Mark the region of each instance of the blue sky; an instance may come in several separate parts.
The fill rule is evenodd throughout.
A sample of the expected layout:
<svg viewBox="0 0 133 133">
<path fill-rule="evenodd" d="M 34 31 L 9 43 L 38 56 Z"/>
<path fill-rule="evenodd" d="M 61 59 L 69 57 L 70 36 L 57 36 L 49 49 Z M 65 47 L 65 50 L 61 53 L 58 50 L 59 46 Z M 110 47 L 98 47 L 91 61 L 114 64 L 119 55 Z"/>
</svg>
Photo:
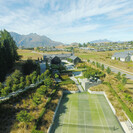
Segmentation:
<svg viewBox="0 0 133 133">
<path fill-rule="evenodd" d="M 40 35 L 45 35 L 56 41 L 60 41 L 64 43 L 81 42 L 79 43 L 87 42 L 98 39 L 108 39 L 113 41 L 117 41 L 121 40 L 122 41 L 133 40 L 133 0 L 0 0 L 0 29 L 5 29 L 9 31 L 13 31 L 22 34 L 36 33 Z"/>
</svg>

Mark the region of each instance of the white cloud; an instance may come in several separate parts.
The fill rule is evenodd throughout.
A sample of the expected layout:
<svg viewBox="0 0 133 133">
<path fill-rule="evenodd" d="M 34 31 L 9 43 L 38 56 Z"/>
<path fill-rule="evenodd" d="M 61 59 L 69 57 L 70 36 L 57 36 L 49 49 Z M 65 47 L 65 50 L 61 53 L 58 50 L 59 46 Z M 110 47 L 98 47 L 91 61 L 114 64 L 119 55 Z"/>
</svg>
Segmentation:
<svg viewBox="0 0 133 133">
<path fill-rule="evenodd" d="M 14 31 L 20 33 L 26 34 L 31 32 L 35 32 L 39 34 L 51 35 L 68 34 L 68 33 L 72 34 L 76 33 L 85 33 L 89 31 L 95 31 L 99 28 L 107 27 L 108 25 L 110 26 L 114 29 L 121 29 L 121 28 L 125 29 L 125 22 L 126 23 L 133 20 L 133 15 L 128 14 L 130 13 L 132 14 L 133 9 L 128 6 L 132 4 L 132 0 L 115 0 L 117 1 L 111 0 L 31 0 L 27 1 L 25 0 L 21 1 L 15 0 L 0 0 L 0 28 L 6 28 L 7 30 Z M 94 18 L 100 15 L 104 15 L 103 20 L 99 19 L 99 21 L 94 21 L 93 16 Z M 105 20 L 108 21 L 108 24 L 103 23 Z M 109 23 L 111 19 L 112 23 Z M 130 25 L 126 27 L 126 28 L 130 26 L 132 25 Z M 18 5 L 18 7 L 15 6 Z M 120 21 L 123 20 L 123 22 Z"/>
</svg>

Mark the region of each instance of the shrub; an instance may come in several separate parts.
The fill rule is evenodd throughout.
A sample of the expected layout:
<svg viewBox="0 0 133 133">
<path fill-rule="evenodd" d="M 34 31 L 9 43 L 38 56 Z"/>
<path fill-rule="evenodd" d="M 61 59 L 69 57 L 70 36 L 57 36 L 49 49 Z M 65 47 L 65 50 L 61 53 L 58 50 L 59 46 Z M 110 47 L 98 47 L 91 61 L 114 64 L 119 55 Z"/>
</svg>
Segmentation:
<svg viewBox="0 0 133 133">
<path fill-rule="evenodd" d="M 42 103 L 41 98 L 41 96 L 36 94 L 33 96 L 33 103 L 36 105 L 38 105 Z"/>
<path fill-rule="evenodd" d="M 32 82 L 34 85 L 37 81 L 37 77 L 35 76 L 33 76 L 32 81 Z"/>
<path fill-rule="evenodd" d="M 33 119 L 33 117 L 26 111 L 22 111 L 24 110 L 20 111 L 17 115 L 17 119 L 20 123 L 21 122 L 27 123 L 32 121 Z"/>
<path fill-rule="evenodd" d="M 1 96 L 7 96 L 8 95 L 10 91 L 10 87 L 6 87 L 2 89 L 1 92 Z"/>
<path fill-rule="evenodd" d="M 16 84 L 15 83 L 12 87 L 12 91 L 14 92 L 19 89 L 19 86 Z"/>
<path fill-rule="evenodd" d="M 44 95 L 46 93 L 47 87 L 44 85 L 42 85 L 38 90 L 37 88 L 37 93 L 41 94 L 39 95 Z"/>
<path fill-rule="evenodd" d="M 23 82 L 22 81 L 19 85 L 19 89 L 24 89 L 25 87 L 25 83 Z"/>
</svg>

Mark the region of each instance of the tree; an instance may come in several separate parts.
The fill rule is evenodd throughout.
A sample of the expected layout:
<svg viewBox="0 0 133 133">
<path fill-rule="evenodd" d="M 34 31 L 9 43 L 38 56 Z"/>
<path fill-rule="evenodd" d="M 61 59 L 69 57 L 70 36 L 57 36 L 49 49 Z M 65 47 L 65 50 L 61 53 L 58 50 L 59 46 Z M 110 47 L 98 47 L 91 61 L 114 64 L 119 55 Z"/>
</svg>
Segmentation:
<svg viewBox="0 0 133 133">
<path fill-rule="evenodd" d="M 111 69 L 108 67 L 107 67 L 106 71 L 109 75 L 111 73 Z"/>
<path fill-rule="evenodd" d="M 101 70 L 105 71 L 104 70 L 104 64 L 101 65 Z"/>
<path fill-rule="evenodd" d="M 24 75 L 28 75 L 32 73 L 34 71 L 38 72 L 36 73 L 39 74 L 40 74 L 40 68 L 39 64 L 38 64 L 34 61 L 30 59 L 28 59 L 22 66 L 22 70 Z"/>
<path fill-rule="evenodd" d="M 1 96 L 7 96 L 8 95 L 10 91 L 10 87 L 6 87 L 2 89 L 1 92 Z"/>
<path fill-rule="evenodd" d="M 36 105 L 38 105 L 42 103 L 41 96 L 37 94 L 36 93 L 33 97 L 33 103 Z"/>
<path fill-rule="evenodd" d="M 47 88 L 48 90 L 52 85 L 52 81 L 50 77 L 48 77 L 44 80 L 44 84 Z"/>
<path fill-rule="evenodd" d="M 34 75 L 32 79 L 32 84 L 35 84 L 37 81 L 37 77 Z"/>
<path fill-rule="evenodd" d="M 20 78 L 20 82 L 24 82 L 25 80 L 25 79 L 22 75 Z"/>
<path fill-rule="evenodd" d="M 38 75 L 37 80 L 39 83 L 40 81 L 40 75 Z"/>
<path fill-rule="evenodd" d="M 11 76 L 8 76 L 6 79 L 6 86 L 11 88 L 13 84 L 13 80 Z"/>
<path fill-rule="evenodd" d="M 124 86 L 127 82 L 127 78 L 126 77 L 122 77 L 122 83 Z"/>
<path fill-rule="evenodd" d="M 29 86 L 31 83 L 30 76 L 28 74 L 26 77 L 26 86 Z"/>
<path fill-rule="evenodd" d="M 56 72 L 54 76 L 56 78 L 58 78 L 59 76 Z"/>
<path fill-rule="evenodd" d="M 116 77 L 119 81 L 121 78 L 121 73 L 119 71 L 118 74 L 117 73 Z"/>
<path fill-rule="evenodd" d="M 14 92 L 19 89 L 18 85 L 14 84 L 12 87 L 12 91 Z"/>
<path fill-rule="evenodd" d="M 27 123 L 32 121 L 33 119 L 33 117 L 26 111 L 23 110 L 21 111 L 17 114 L 17 119 L 19 122 L 23 122 L 27 124 Z"/>
<path fill-rule="evenodd" d="M 2 83 L 0 81 L 0 93 L 2 89 L 4 87 Z"/>
<path fill-rule="evenodd" d="M 25 87 L 25 83 L 23 82 L 22 81 L 19 85 L 19 89 L 24 89 Z"/>
<path fill-rule="evenodd" d="M 41 95 L 44 95 L 46 93 L 47 87 L 44 85 L 42 85 L 38 90 L 37 88 L 37 93 Z"/>
<path fill-rule="evenodd" d="M 0 81 L 4 81 L 5 77 L 7 73 L 13 66 L 16 60 L 20 59 L 19 58 L 17 51 L 17 47 L 14 40 L 13 39 L 10 34 L 10 33 L 5 30 L 4 31 L 0 31 L 0 76 L 1 74 L 0 79 Z"/>
</svg>

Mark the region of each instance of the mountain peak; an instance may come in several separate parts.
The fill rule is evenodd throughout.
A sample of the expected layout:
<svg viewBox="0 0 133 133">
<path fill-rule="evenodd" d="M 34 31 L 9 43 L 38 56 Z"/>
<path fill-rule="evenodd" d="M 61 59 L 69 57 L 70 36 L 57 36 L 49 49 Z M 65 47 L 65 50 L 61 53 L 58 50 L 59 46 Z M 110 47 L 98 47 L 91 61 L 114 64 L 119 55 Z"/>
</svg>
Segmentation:
<svg viewBox="0 0 133 133">
<path fill-rule="evenodd" d="M 41 47 L 50 46 L 54 46 L 61 45 L 64 43 L 54 41 L 47 37 L 43 35 L 44 36 L 41 36 L 35 33 L 31 33 L 27 35 L 22 35 L 14 32 L 10 32 L 11 35 L 15 41 L 18 47 L 20 46 L 29 47 L 36 47 L 43 46 Z"/>
</svg>

